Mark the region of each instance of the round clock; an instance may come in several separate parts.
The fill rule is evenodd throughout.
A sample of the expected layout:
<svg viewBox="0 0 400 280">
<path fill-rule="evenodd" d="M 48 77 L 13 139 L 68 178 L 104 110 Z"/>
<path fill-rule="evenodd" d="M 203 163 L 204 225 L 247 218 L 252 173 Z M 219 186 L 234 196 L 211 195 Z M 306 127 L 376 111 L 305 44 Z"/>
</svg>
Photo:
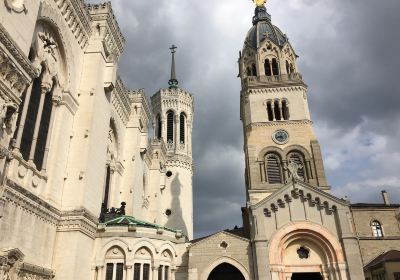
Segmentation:
<svg viewBox="0 0 400 280">
<path fill-rule="evenodd" d="M 272 136 L 273 141 L 278 144 L 282 144 L 280 145 L 287 143 L 289 139 L 289 135 L 287 131 L 285 130 L 277 130 Z"/>
</svg>

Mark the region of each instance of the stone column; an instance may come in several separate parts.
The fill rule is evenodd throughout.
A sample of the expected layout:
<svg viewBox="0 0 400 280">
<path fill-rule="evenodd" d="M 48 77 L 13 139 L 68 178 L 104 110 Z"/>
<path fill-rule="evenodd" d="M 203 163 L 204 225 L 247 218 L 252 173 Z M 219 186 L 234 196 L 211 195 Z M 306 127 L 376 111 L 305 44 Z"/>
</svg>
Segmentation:
<svg viewBox="0 0 400 280">
<path fill-rule="evenodd" d="M 40 126 L 43 111 L 45 96 L 51 89 L 52 85 L 51 83 L 42 83 L 41 88 L 41 94 L 40 98 L 39 107 L 36 119 L 32 141 L 29 157 L 29 162 L 33 162 L 35 154 L 36 146 L 37 143 Z"/>
<path fill-rule="evenodd" d="M 128 280 L 132 280 L 133 278 L 133 266 L 131 263 L 130 265 L 126 265 L 126 278 L 124 279 Z"/>
<path fill-rule="evenodd" d="M 274 75 L 272 67 L 272 60 L 269 60 L 269 67 L 271 75 L 272 78 Z"/>
<path fill-rule="evenodd" d="M 52 101 L 52 109 L 50 117 L 48 132 L 46 142 L 44 154 L 43 159 L 42 168 L 43 172 L 46 172 L 47 168 L 47 163 L 49 148 L 51 140 L 51 138 L 54 122 L 55 112 L 58 105 L 60 104 L 61 100 L 61 96 L 53 96 Z"/>
<path fill-rule="evenodd" d="M 160 280 L 162 279 L 158 279 L 158 270 L 160 266 L 158 265 L 160 264 L 154 264 L 152 267 L 152 280 Z"/>
<path fill-rule="evenodd" d="M 18 129 L 15 147 L 15 150 L 19 152 L 22 138 L 24 128 L 26 120 L 27 112 L 29 105 L 30 100 L 32 92 L 33 82 L 32 82 L 27 89 L 23 106 L 23 108 L 22 112 Z"/>
<path fill-rule="evenodd" d="M 273 99 L 271 102 L 272 117 L 273 122 L 275 120 L 276 120 L 275 116 L 275 112 L 274 107 L 275 109 L 275 103 Z"/>
<path fill-rule="evenodd" d="M 283 116 L 282 101 L 280 98 L 279 102 L 279 106 L 280 116 L 280 120 L 284 120 Z"/>
<path fill-rule="evenodd" d="M 180 146 L 180 136 L 179 138 L 180 128 L 179 115 L 174 115 L 175 119 L 174 118 L 175 138 L 175 151 L 178 151 Z"/>
</svg>

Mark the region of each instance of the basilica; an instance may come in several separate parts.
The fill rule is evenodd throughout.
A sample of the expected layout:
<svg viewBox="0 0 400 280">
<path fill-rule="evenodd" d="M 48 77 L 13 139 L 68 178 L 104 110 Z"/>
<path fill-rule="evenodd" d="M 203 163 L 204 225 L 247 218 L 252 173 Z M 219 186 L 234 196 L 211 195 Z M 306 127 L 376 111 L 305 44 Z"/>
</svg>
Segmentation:
<svg viewBox="0 0 400 280">
<path fill-rule="evenodd" d="M 391 203 L 388 192 L 382 191 L 382 203 L 371 204 L 363 203 L 354 204 L 333 195 L 325 174 L 320 145 L 314 132 L 308 104 L 308 89 L 297 65 L 298 55 L 285 34 L 273 24 L 264 1 L 257 1 L 253 19 L 249 14 L 249 27 L 239 59 L 239 75 L 241 86 L 237 93 L 244 138 L 246 203 L 242 208 L 243 225 L 193 240 L 193 178 L 192 137 L 194 117 L 194 96 L 180 86 L 175 71 L 176 46 L 172 46 L 171 76 L 168 85 L 148 97 L 143 89 L 128 89 L 118 74 L 118 62 L 124 48 L 125 40 L 112 9 L 111 2 L 88 4 L 83 0 L 3 0 L 0 7 L 0 280 L 220 280 L 224 279 L 235 280 L 400 280 L 400 205 Z"/>
</svg>

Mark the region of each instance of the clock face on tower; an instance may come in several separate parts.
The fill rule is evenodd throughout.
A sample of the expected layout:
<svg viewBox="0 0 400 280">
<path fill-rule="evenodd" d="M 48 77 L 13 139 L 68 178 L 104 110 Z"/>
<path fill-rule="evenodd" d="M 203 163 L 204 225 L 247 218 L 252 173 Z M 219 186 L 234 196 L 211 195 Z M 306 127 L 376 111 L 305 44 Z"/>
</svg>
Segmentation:
<svg viewBox="0 0 400 280">
<path fill-rule="evenodd" d="M 287 143 L 289 139 L 289 135 L 287 131 L 285 130 L 276 130 L 272 136 L 273 141 L 276 143 L 281 145 Z"/>
</svg>

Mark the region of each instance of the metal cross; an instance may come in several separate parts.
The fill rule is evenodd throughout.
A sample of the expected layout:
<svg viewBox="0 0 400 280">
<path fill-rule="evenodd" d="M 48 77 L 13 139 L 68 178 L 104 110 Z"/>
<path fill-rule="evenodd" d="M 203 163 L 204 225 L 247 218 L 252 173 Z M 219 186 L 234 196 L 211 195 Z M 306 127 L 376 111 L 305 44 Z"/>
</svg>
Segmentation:
<svg viewBox="0 0 400 280">
<path fill-rule="evenodd" d="M 178 49 L 176 48 L 178 47 L 173 44 L 170 49 L 172 51 L 170 52 L 174 54 L 175 53 L 176 53 L 175 49 Z"/>
</svg>

